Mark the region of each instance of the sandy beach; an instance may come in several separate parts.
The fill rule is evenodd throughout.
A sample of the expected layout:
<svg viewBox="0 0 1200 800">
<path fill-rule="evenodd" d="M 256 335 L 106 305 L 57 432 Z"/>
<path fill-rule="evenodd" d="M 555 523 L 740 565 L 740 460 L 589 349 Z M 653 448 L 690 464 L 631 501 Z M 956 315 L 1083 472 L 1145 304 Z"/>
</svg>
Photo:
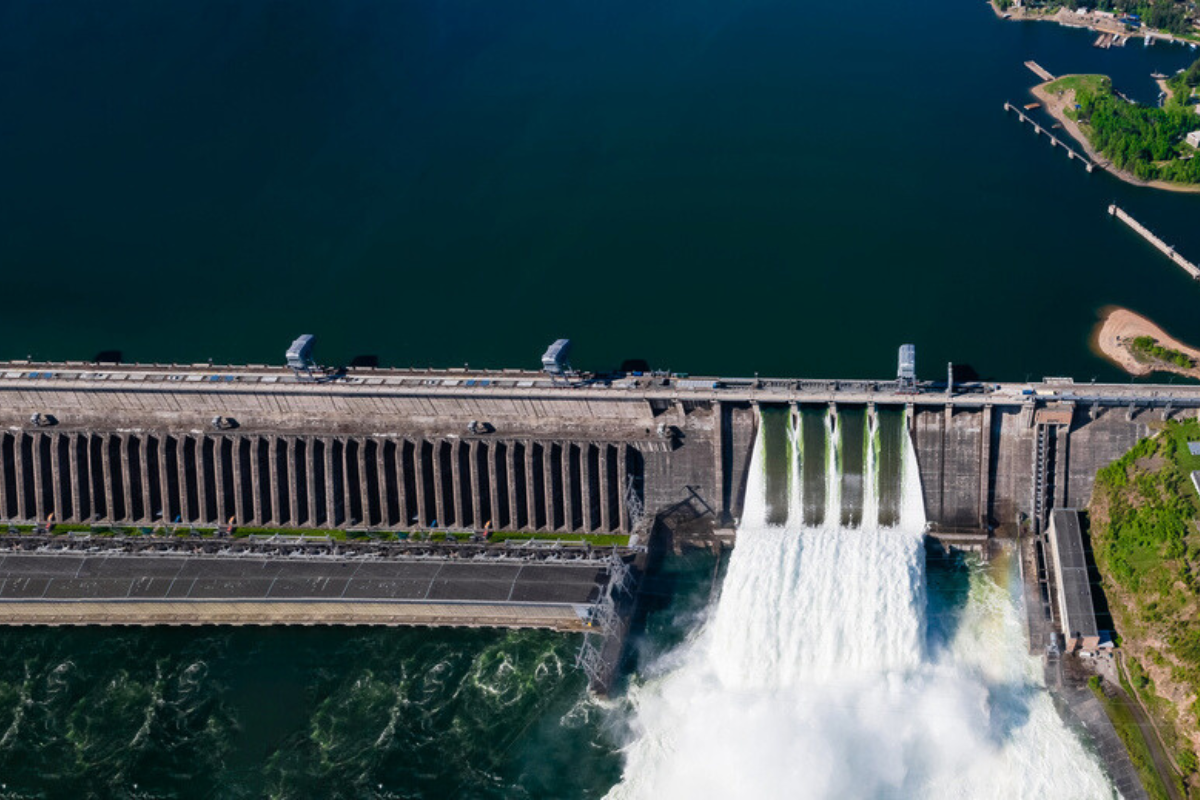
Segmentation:
<svg viewBox="0 0 1200 800">
<path fill-rule="evenodd" d="M 1148 336 L 1164 347 L 1182 352 L 1200 364 L 1200 350 L 1183 343 L 1171 336 L 1149 319 L 1127 309 L 1110 306 L 1101 310 L 1100 319 L 1093 333 L 1091 344 L 1094 351 L 1115 364 L 1128 373 L 1135 376 L 1144 376 L 1156 372 L 1169 372 L 1192 378 L 1200 379 L 1200 368 L 1181 368 L 1170 364 L 1162 363 L 1151 365 L 1138 361 L 1130 351 L 1129 344 L 1137 337 Z"/>
<path fill-rule="evenodd" d="M 1075 91 L 1071 89 L 1057 93 L 1049 93 L 1045 88 L 1054 81 L 1048 81 L 1033 87 L 1030 92 L 1042 103 L 1044 108 L 1083 149 L 1095 164 L 1121 180 L 1134 185 L 1162 190 L 1185 193 L 1200 193 L 1200 186 L 1179 184 L 1159 180 L 1145 181 L 1126 171 L 1115 168 L 1103 155 L 1094 148 L 1077 123 L 1066 115 L 1065 110 L 1075 105 Z M 1066 77 L 1074 76 L 1059 76 L 1056 80 Z"/>
</svg>

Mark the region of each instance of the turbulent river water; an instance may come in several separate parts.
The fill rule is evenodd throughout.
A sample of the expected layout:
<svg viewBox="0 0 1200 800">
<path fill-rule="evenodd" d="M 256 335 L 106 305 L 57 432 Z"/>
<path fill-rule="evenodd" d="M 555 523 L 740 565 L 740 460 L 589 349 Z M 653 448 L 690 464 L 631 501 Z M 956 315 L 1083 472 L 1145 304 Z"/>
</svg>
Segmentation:
<svg viewBox="0 0 1200 800">
<path fill-rule="evenodd" d="M 630 699 L 636 714 L 623 782 L 610 793 L 611 798 L 777 797 L 966 798 L 1110 797 L 1114 794 L 1099 764 L 1061 721 L 1041 683 L 1039 662 L 1029 656 L 1014 594 L 1004 587 L 1006 564 L 973 568 L 955 577 L 943 573 L 927 586 L 923 512 L 914 455 L 902 430 L 886 438 L 900 448 L 898 469 L 890 474 L 880 468 L 882 431 L 869 428 L 856 437 L 812 417 L 803 418 L 827 434 L 828 448 L 816 456 L 826 476 L 823 524 L 808 524 L 799 483 L 810 437 L 797 435 L 792 422 L 765 424 L 750 468 L 745 511 L 720 597 L 704 625 L 664 663 L 662 674 L 635 688 Z M 861 493 L 842 493 L 849 461 L 839 447 L 865 441 L 866 454 L 860 462 Z M 843 525 L 848 503 L 861 502 L 861 525 Z M 880 509 L 892 503 L 899 508 L 894 524 L 880 524 Z M 776 525 L 772 499 L 788 506 Z M 903 426 L 902 418 L 882 419 L 879 425 Z M 841 425 L 864 425 L 862 415 Z"/>
</svg>

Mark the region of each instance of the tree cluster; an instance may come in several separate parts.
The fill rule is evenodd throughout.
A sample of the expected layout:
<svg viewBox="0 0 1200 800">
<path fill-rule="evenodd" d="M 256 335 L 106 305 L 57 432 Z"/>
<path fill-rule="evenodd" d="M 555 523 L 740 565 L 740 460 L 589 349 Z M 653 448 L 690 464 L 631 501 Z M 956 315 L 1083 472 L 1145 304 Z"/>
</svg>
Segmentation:
<svg viewBox="0 0 1200 800">
<path fill-rule="evenodd" d="M 1200 117 L 1182 103 L 1172 103 L 1163 108 L 1149 107 L 1127 102 L 1109 91 L 1098 91 L 1082 88 L 1076 94 L 1080 122 L 1087 123 L 1086 131 L 1096 148 L 1112 161 L 1113 165 L 1144 180 L 1161 180 L 1189 183 L 1200 183 L 1200 158 L 1179 158 L 1195 152 L 1181 142 L 1187 133 L 1200 127 Z"/>
</svg>

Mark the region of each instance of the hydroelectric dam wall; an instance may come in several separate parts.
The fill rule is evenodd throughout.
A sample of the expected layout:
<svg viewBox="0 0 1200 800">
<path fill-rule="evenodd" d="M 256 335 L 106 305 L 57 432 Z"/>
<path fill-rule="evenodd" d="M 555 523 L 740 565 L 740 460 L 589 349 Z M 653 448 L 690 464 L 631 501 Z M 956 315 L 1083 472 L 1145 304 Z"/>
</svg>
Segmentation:
<svg viewBox="0 0 1200 800">
<path fill-rule="evenodd" d="M 356 369 L 331 382 L 311 381 L 284 369 L 257 366 L 40 364 L 0 364 L 0 520 L 19 525 L 58 523 L 406 531 L 428 529 L 648 534 L 657 519 L 691 520 L 716 529 L 730 525 L 739 515 L 760 405 L 826 409 L 834 415 L 850 410 L 905 409 L 920 468 L 927 516 L 934 532 L 977 534 L 1010 530 L 1022 516 L 1043 521 L 1050 507 L 1086 503 L 1096 470 L 1122 454 L 1158 420 L 1200 409 L 1200 387 L 1076 384 L 1060 378 L 1037 384 L 971 384 L 950 392 L 877 381 L 686 379 L 663 375 L 560 381 L 527 371 L 416 371 Z"/>
</svg>

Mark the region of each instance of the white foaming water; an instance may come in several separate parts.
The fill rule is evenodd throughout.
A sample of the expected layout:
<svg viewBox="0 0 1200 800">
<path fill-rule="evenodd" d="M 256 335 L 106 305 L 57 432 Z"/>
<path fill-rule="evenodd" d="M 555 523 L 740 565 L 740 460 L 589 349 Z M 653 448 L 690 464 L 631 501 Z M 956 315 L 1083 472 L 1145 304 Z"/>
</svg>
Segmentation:
<svg viewBox="0 0 1200 800">
<path fill-rule="evenodd" d="M 968 595 L 949 642 L 926 653 L 926 599 L 922 503 L 914 454 L 905 447 L 900 523 L 894 528 L 877 527 L 874 435 L 870 437 L 863 528 L 841 528 L 835 435 L 828 438 L 826 526 L 766 526 L 761 441 L 751 464 L 744 515 L 721 596 L 704 625 L 660 666 L 663 673 L 630 691 L 633 716 L 623 779 L 609 798 L 666 798 L 1087 798 L 1116 796 L 1098 764 L 1061 722 L 1039 680 L 1040 665 L 1028 655 L 1016 601 L 981 570 L 972 571 Z"/>
</svg>

